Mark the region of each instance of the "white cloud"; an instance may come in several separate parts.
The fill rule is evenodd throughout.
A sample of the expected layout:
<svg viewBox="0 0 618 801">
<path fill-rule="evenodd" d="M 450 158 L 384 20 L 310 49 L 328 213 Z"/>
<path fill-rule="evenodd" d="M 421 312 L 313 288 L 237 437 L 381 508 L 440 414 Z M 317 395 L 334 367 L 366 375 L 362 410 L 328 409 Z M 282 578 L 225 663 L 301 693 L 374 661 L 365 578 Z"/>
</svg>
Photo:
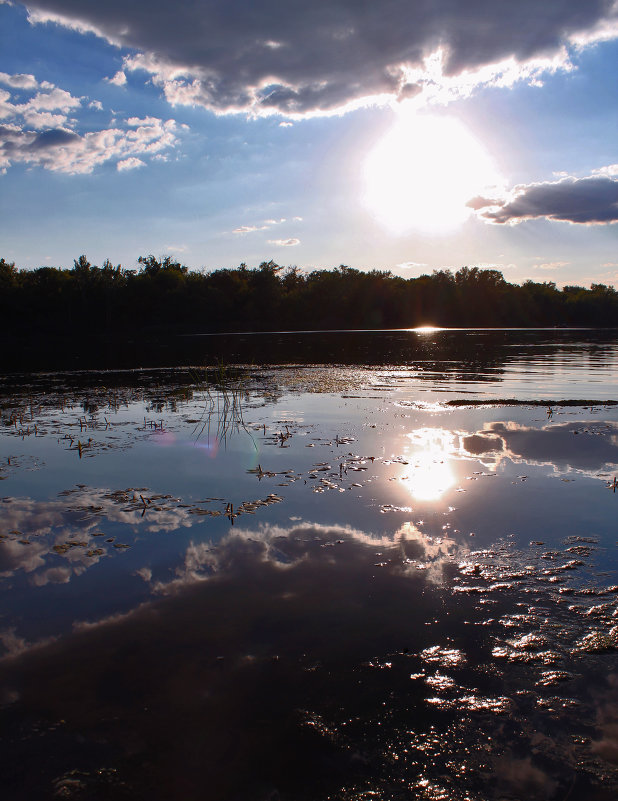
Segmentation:
<svg viewBox="0 0 618 801">
<path fill-rule="evenodd" d="M 28 102 L 25 106 L 18 106 L 18 108 L 26 108 L 38 111 L 61 111 L 65 113 L 77 108 L 81 105 L 81 99 L 73 96 L 68 92 L 57 87 L 53 87 L 51 91 L 43 92 L 39 92 L 32 98 Z"/>
<path fill-rule="evenodd" d="M 123 70 L 118 70 L 112 78 L 105 79 L 106 81 L 116 86 L 120 87 L 126 85 L 127 81 L 126 75 Z"/>
<path fill-rule="evenodd" d="M 232 233 L 237 234 L 245 234 L 254 232 L 260 230 L 264 230 L 268 228 L 268 226 L 242 225 L 233 230 Z"/>
<path fill-rule="evenodd" d="M 71 16 L 70 9 L 68 14 L 56 13 L 51 11 L 47 12 L 42 9 L 37 9 L 34 4 L 29 4 L 28 17 L 28 21 L 32 24 L 54 24 L 71 29 L 82 34 L 91 33 L 100 36 L 102 32 L 94 25 L 90 24 L 83 20 L 76 19 Z M 115 43 L 109 35 L 105 35 L 109 42 L 120 44 L 119 40 Z"/>
<path fill-rule="evenodd" d="M 408 261 L 406 262 L 400 263 L 396 265 L 396 269 L 412 269 L 427 268 L 429 264 L 423 263 L 419 263 L 412 261 Z"/>
<path fill-rule="evenodd" d="M 66 115 L 53 114 L 49 112 L 39 112 L 27 110 L 22 114 L 27 125 L 37 130 L 41 130 L 53 128 L 61 128 L 66 124 L 67 120 Z"/>
<path fill-rule="evenodd" d="M 151 125 L 158 122 L 158 118 L 152 117 L 141 118 L 137 117 L 131 117 L 127 119 L 127 125 L 134 127 L 139 128 L 140 126 Z"/>
<path fill-rule="evenodd" d="M 258 114 L 281 113 L 287 116 L 332 113 L 374 101 L 384 102 L 419 95 L 441 102 L 470 93 L 480 85 L 510 86 L 521 79 L 540 86 L 543 73 L 572 68 L 568 51 L 618 37 L 618 9 L 614 0 L 545 0 L 541 14 L 537 0 L 519 0 L 518 4 L 473 0 L 462 3 L 411 3 L 407 0 L 390 0 L 387 14 L 382 4 L 355 4 L 345 0 L 318 0 L 310 4 L 282 4 L 277 0 L 254 0 L 251 14 L 239 14 L 236 5 L 217 0 L 197 4 L 190 0 L 178 0 L 173 5 L 165 0 L 137 0 L 129 4 L 120 0 L 85 4 L 70 0 L 32 0 L 28 5 L 31 23 L 56 23 L 84 33 L 95 33 L 113 44 L 133 51 L 125 60 L 122 70 L 144 70 L 172 105 L 200 105 L 219 113 L 243 111 Z"/>
<path fill-rule="evenodd" d="M 32 90 L 38 88 L 39 85 L 34 76 L 30 74 L 20 74 L 10 75 L 0 71 L 0 83 L 19 89 L 25 89 Z"/>
<path fill-rule="evenodd" d="M 117 171 L 127 171 L 146 166 L 145 162 L 138 158 L 134 157 L 130 157 L 122 160 L 117 163 Z"/>
<path fill-rule="evenodd" d="M 268 244 L 271 244 L 276 246 L 285 247 L 291 247 L 296 246 L 300 244 L 300 240 L 296 238 L 291 238 L 287 239 L 282 239 L 268 240 Z"/>
<path fill-rule="evenodd" d="M 40 89 L 34 96 L 22 103 L 13 103 L 11 94 L 4 90 L 0 90 L 0 119 L 23 117 L 25 124 L 37 130 L 67 126 L 68 113 L 77 109 L 82 105 L 82 99 L 74 97 L 70 93 L 47 82 L 39 84 L 32 75 L 10 75 L 2 73 L 2 81 L 13 88 L 30 91 Z"/>
<path fill-rule="evenodd" d="M 601 168 L 593 171 L 593 175 L 601 175 L 613 177 L 618 175 L 618 164 L 611 164 L 613 165 L 608 165 Z"/>
<path fill-rule="evenodd" d="M 11 117 L 15 115 L 15 106 L 10 102 L 11 96 L 9 92 L 0 89 L 0 119 Z"/>
<path fill-rule="evenodd" d="M 21 103 L 14 103 L 10 92 L 0 89 L 0 120 L 6 121 L 0 128 L 0 172 L 4 173 L 13 163 L 22 163 L 29 166 L 38 166 L 51 171 L 72 174 L 87 174 L 105 162 L 116 161 L 119 171 L 144 166 L 143 156 L 157 157 L 176 144 L 178 128 L 174 120 L 164 121 L 154 117 L 131 117 L 125 122 L 115 120 L 113 127 L 81 134 L 77 131 L 78 120 L 67 116 L 82 109 L 87 102 L 88 98 L 78 98 L 48 82 L 38 82 L 34 76 L 12 76 L 2 73 L 0 78 L 6 85 L 24 87 L 34 92 L 33 96 Z M 101 101 L 91 101 L 87 107 L 102 110 Z"/>
<path fill-rule="evenodd" d="M 546 262 L 533 265 L 533 269 L 545 271 L 548 270 L 554 270 L 559 269 L 563 267 L 568 266 L 569 262 L 561 261 L 554 261 L 550 262 Z"/>
<path fill-rule="evenodd" d="M 279 219 L 270 219 L 264 220 L 261 224 L 243 225 L 233 229 L 232 233 L 237 234 L 246 234 L 270 229 L 274 226 L 288 222 L 287 218 L 281 218 Z M 293 217 L 292 221 L 302 221 L 302 217 Z M 277 240 L 273 243 L 281 243 L 283 240 Z"/>
<path fill-rule="evenodd" d="M 72 174 L 89 174 L 97 167 L 109 161 L 125 162 L 124 168 L 138 166 L 139 156 L 155 154 L 162 150 L 173 146 L 176 142 L 176 126 L 174 120 L 158 120 L 151 124 L 127 131 L 119 127 L 81 134 L 61 128 L 46 130 L 39 133 L 13 125 L 0 126 L 0 169 L 14 163 L 21 163 L 31 166 L 38 166 L 51 171 Z"/>
</svg>

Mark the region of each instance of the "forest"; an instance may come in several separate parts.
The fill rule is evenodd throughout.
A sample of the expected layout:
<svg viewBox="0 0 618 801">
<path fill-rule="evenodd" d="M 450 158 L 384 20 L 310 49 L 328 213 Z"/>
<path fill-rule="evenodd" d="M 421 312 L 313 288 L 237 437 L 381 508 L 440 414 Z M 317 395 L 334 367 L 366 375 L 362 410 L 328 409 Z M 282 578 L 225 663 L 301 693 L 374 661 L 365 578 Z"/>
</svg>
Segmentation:
<svg viewBox="0 0 618 801">
<path fill-rule="evenodd" d="M 464 266 L 457 271 L 443 270 L 408 279 L 380 270 L 362 271 L 342 265 L 332 270 L 301 270 L 296 267 L 282 267 L 271 260 L 253 270 L 242 264 L 236 269 L 220 269 L 205 273 L 191 271 L 171 257 L 142 256 L 138 260 L 139 269 L 126 269 L 107 260 L 99 268 L 81 255 L 70 269 L 47 267 L 28 270 L 0 258 L 0 307 L 4 331 L 36 337 L 57 334 L 107 335 L 154 330 L 187 333 L 324 329 L 395 328 L 429 325 L 448 327 L 493 327 L 578 326 L 611 327 L 618 325 L 618 293 L 613 287 L 594 283 L 589 289 L 578 286 L 557 287 L 553 282 L 514 284 L 507 282 L 498 270 Z"/>
</svg>

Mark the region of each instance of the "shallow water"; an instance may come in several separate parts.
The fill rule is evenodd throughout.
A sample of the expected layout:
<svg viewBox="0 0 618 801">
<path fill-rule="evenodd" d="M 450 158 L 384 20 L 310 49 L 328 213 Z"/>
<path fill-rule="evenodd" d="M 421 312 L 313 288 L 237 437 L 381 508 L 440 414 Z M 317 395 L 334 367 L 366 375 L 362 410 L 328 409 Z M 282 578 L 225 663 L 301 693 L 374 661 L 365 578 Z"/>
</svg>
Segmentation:
<svg viewBox="0 0 618 801">
<path fill-rule="evenodd" d="M 423 373 L 408 366 L 231 370 L 218 385 L 208 373 L 180 371 L 6 377 L 0 428 L 0 679 L 3 797 L 99 799 L 415 799 L 476 801 L 512 799 L 614 799 L 618 791 L 618 576 L 617 545 L 618 406 L 597 401 L 617 401 L 616 343 L 608 342 L 595 362 L 585 341 L 523 356 L 478 380 L 436 357 Z M 531 405 L 538 400 L 575 402 Z"/>
</svg>

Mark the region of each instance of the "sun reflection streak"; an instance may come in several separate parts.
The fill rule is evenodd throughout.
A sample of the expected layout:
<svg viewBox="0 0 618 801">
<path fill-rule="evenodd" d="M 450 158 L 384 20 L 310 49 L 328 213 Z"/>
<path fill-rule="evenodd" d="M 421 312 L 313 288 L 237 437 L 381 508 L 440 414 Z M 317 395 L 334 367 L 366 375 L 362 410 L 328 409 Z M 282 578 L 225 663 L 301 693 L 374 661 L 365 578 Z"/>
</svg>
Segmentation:
<svg viewBox="0 0 618 801">
<path fill-rule="evenodd" d="M 455 484 L 456 478 L 449 456 L 455 451 L 454 434 L 443 429 L 425 428 L 411 432 L 408 436 L 412 443 L 413 451 L 405 474 L 401 479 L 408 489 L 413 498 L 420 501 L 436 501 L 449 489 Z"/>
</svg>

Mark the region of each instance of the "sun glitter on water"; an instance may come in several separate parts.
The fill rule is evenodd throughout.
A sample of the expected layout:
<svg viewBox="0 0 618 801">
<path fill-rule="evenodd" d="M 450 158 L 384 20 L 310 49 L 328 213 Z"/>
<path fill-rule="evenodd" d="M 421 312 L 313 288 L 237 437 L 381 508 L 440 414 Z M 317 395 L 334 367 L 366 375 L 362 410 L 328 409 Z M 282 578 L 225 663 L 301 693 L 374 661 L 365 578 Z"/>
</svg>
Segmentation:
<svg viewBox="0 0 618 801">
<path fill-rule="evenodd" d="M 461 122 L 453 118 L 420 114 L 403 104 L 397 111 L 396 119 L 391 129 L 375 146 L 365 159 L 363 171 L 365 206 L 379 223 L 393 234 L 400 235 L 414 229 L 429 233 L 441 233 L 457 228 L 471 216 L 473 210 L 465 204 L 475 196 L 495 191 L 503 182 L 493 161 L 483 146 Z"/>
<path fill-rule="evenodd" d="M 415 451 L 409 456 L 409 464 L 406 468 L 406 474 L 402 479 L 412 497 L 418 501 L 437 501 L 449 489 L 454 486 L 456 479 L 449 456 L 453 451 L 453 433 L 442 429 L 425 428 L 416 430 L 408 435 Z"/>
</svg>

